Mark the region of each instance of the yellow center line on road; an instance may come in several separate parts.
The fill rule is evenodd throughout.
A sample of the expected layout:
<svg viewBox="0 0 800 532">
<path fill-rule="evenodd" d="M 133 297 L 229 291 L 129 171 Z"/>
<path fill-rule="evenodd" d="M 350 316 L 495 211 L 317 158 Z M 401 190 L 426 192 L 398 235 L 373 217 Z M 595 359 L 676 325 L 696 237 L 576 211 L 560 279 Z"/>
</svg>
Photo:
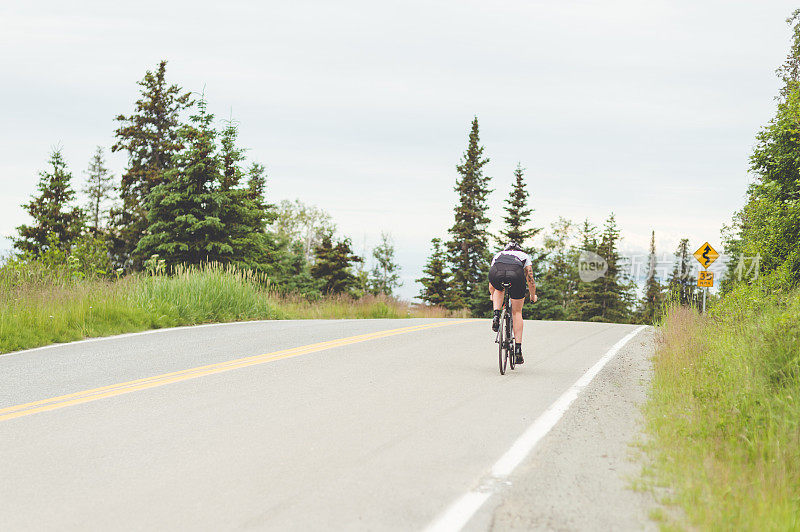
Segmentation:
<svg viewBox="0 0 800 532">
<path fill-rule="evenodd" d="M 348 345 L 412 332 L 465 323 L 477 320 L 453 320 L 387 330 L 364 334 L 297 347 L 188 369 L 77 392 L 0 409 L 0 422 L 34 414 L 53 410 L 146 389 L 183 381 L 232 370 Z"/>
</svg>

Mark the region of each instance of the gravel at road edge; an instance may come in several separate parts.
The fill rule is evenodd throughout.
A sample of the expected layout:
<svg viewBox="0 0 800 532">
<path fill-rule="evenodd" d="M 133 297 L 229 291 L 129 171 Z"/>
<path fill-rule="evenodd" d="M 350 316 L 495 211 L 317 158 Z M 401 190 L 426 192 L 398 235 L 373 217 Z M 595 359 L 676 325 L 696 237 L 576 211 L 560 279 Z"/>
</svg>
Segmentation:
<svg viewBox="0 0 800 532">
<path fill-rule="evenodd" d="M 647 516 L 650 509 L 656 506 L 651 493 L 631 490 L 632 482 L 639 478 L 642 463 L 638 456 L 638 450 L 630 445 L 643 439 L 640 406 L 646 401 L 652 370 L 653 328 L 641 332 L 614 357 L 581 394 L 561 420 L 510 478 L 512 485 L 499 495 L 492 520 L 492 530 L 653 530 L 658 528 Z"/>
</svg>

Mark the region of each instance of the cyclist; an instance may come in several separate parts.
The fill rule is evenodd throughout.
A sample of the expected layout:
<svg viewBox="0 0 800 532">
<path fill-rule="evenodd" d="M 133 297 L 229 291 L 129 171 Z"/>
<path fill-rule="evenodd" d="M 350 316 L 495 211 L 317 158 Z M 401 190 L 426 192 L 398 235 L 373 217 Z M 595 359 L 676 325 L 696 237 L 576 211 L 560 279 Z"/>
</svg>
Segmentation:
<svg viewBox="0 0 800 532">
<path fill-rule="evenodd" d="M 515 364 L 524 364 L 521 347 L 523 324 L 522 311 L 527 284 L 530 294 L 530 299 L 534 304 L 538 299 L 532 269 L 532 261 L 529 255 L 515 242 L 509 242 L 502 251 L 496 254 L 493 258 L 489 272 L 489 289 L 494 311 L 492 326 L 492 330 L 497 332 L 499 328 L 501 307 L 504 299 L 504 282 L 510 283 L 509 291 L 515 342 Z"/>
</svg>

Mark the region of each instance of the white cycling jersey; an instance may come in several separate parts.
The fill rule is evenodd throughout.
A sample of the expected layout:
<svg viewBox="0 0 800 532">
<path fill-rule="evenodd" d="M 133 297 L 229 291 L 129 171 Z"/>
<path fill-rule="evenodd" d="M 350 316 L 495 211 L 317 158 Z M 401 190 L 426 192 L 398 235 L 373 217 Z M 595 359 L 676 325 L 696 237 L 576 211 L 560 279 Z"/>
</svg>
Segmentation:
<svg viewBox="0 0 800 532">
<path fill-rule="evenodd" d="M 532 266 L 532 261 L 529 255 L 522 251 L 513 250 L 505 251 L 505 250 L 496 254 L 492 260 L 491 265 L 493 265 L 501 255 L 509 255 L 513 256 L 517 258 L 523 262 L 523 267 Z"/>
</svg>

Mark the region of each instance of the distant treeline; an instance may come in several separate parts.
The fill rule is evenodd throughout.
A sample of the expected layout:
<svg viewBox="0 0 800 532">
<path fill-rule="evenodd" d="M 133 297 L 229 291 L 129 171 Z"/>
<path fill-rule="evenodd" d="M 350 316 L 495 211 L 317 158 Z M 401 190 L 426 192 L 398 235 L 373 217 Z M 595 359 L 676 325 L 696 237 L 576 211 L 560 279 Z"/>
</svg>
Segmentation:
<svg viewBox="0 0 800 532">
<path fill-rule="evenodd" d="M 127 154 L 127 167 L 117 181 L 106 167 L 102 147 L 98 147 L 88 167 L 84 192 L 88 198 L 87 204 L 78 207 L 71 174 L 59 148 L 52 151 L 47 170 L 41 173 L 36 195 L 24 206 L 34 223 L 21 226 L 13 240 L 19 260 L 63 259 L 81 275 L 103 276 L 122 275 L 143 270 L 169 271 L 179 265 L 210 263 L 230 264 L 262 273 L 276 288 L 313 297 L 325 294 L 391 294 L 400 284 L 394 246 L 389 234 L 383 234 L 380 244 L 372 250 L 373 268 L 367 271 L 364 257 L 355 254 L 349 237 L 337 237 L 335 226 L 327 213 L 298 201 L 270 204 L 266 199 L 266 168 L 257 162 L 246 164 L 244 151 L 238 144 L 238 123 L 227 119 L 219 128 L 202 95 L 198 98 L 166 80 L 166 61 L 161 61 L 155 71 L 148 71 L 139 83 L 140 95 L 131 114 L 117 116 L 116 141 L 111 150 Z"/>
<path fill-rule="evenodd" d="M 517 164 L 511 189 L 504 205 L 503 227 L 497 236 L 489 233 L 488 201 L 490 177 L 484 175 L 483 168 L 490 160 L 483 155 L 484 147 L 480 145 L 478 121 L 476 117 L 472 123 L 468 146 L 457 169 L 459 176 L 455 188 L 459 195 L 448 239 L 433 238 L 431 254 L 419 281 L 423 287 L 419 296 L 425 302 L 453 309 L 466 307 L 476 316 L 488 316 L 491 312 L 487 279 L 492 253 L 510 241 L 518 242 L 532 257 L 539 301 L 524 308 L 524 318 L 552 320 L 573 320 L 630 323 L 635 322 L 652 323 L 661 315 L 668 293 L 688 305 L 697 299 L 696 281 L 692 276 L 691 252 L 688 239 L 682 239 L 676 248 L 673 272 L 663 285 L 656 275 L 655 233 L 652 233 L 644 296 L 637 300 L 634 281 L 623 269 L 619 250 L 620 232 L 613 212 L 599 229 L 587 219 L 580 225 L 562 217 L 552 224 L 540 248 L 532 240 L 543 230 L 532 222 L 533 211 L 522 165 Z M 604 276 L 584 283 L 579 276 L 579 256 L 585 252 L 595 253 L 604 259 L 608 268 Z"/>
<path fill-rule="evenodd" d="M 367 270 L 365 257 L 355 254 L 350 238 L 339 236 L 329 214 L 299 201 L 274 204 L 267 201 L 265 165 L 246 161 L 245 150 L 239 146 L 238 127 L 234 119 L 216 122 L 204 99 L 166 81 L 166 61 L 161 61 L 156 69 L 145 73 L 133 111 L 116 117 L 115 143 L 110 150 L 127 154 L 127 166 L 118 180 L 107 170 L 102 147 L 97 148 L 85 173 L 85 204 L 77 205 L 72 175 L 59 148 L 53 150 L 46 171 L 41 172 L 36 194 L 24 207 L 34 222 L 19 227 L 13 244 L 21 261 L 65 262 L 76 275 L 114 277 L 140 271 L 170 272 L 179 265 L 226 264 L 257 272 L 281 290 L 310 297 L 326 294 L 345 294 L 356 297 L 368 294 L 392 294 L 401 285 L 392 237 L 384 233 L 379 244 L 371 250 L 373 268 Z M 422 301 L 454 310 L 468 309 L 475 317 L 490 314 L 487 274 L 493 250 L 513 239 L 533 256 L 540 302 L 525 309 L 526 318 L 626 322 L 651 322 L 658 316 L 668 291 L 687 303 L 696 298 L 687 239 L 678 245 L 673 273 L 665 286 L 655 276 L 655 251 L 653 239 L 645 296 L 637 302 L 634 282 L 622 272 L 619 248 L 620 233 L 613 212 L 600 229 L 586 220 L 578 226 L 564 217 L 553 223 L 539 248 L 533 242 L 543 229 L 534 225 L 523 167 L 518 164 L 505 206 L 504 226 L 498 235 L 489 235 L 488 199 L 491 179 L 482 170 L 490 160 L 483 155 L 477 116 L 472 122 L 466 153 L 456 168 L 458 198 L 448 239 L 433 238 L 433 249 L 420 280 Z M 588 250 L 606 259 L 608 272 L 593 282 L 580 281 L 578 255 Z"/>
</svg>

